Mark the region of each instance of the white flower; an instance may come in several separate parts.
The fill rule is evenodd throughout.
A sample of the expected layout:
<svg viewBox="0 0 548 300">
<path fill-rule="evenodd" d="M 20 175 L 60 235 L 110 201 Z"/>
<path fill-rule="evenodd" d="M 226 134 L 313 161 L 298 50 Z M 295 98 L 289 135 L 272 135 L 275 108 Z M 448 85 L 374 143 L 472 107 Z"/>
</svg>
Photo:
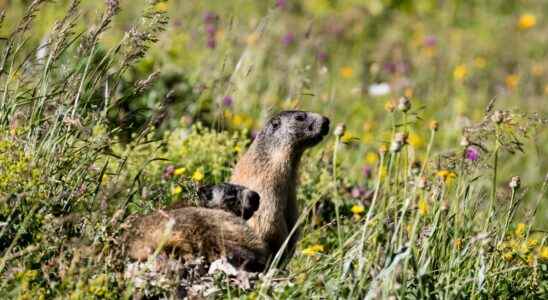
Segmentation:
<svg viewBox="0 0 548 300">
<path fill-rule="evenodd" d="M 387 95 L 391 90 L 390 85 L 387 83 L 383 82 L 383 83 L 374 84 L 370 85 L 368 89 L 368 93 L 372 96 L 380 96 Z"/>
</svg>

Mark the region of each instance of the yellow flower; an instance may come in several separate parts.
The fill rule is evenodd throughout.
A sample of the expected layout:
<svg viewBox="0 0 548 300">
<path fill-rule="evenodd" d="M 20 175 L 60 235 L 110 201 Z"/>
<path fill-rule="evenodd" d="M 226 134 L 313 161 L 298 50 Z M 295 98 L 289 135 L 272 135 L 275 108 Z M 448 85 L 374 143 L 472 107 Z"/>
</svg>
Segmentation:
<svg viewBox="0 0 548 300">
<path fill-rule="evenodd" d="M 522 223 L 518 223 L 514 232 L 516 236 L 521 237 L 524 235 L 526 228 L 526 224 Z"/>
<path fill-rule="evenodd" d="M 372 152 L 368 152 L 365 157 L 365 161 L 369 164 L 371 165 L 375 165 L 378 160 L 378 155 L 376 153 Z"/>
<path fill-rule="evenodd" d="M 202 169 L 197 169 L 193 174 L 192 176 L 192 180 L 197 181 L 201 181 L 204 177 L 204 175 L 202 171 L 200 170 Z"/>
<path fill-rule="evenodd" d="M 521 242 L 518 251 L 519 252 L 523 254 L 527 254 L 529 252 L 529 248 L 527 242 Z"/>
<path fill-rule="evenodd" d="M 457 249 L 461 249 L 462 245 L 462 239 L 455 239 L 453 242 L 454 247 Z"/>
<path fill-rule="evenodd" d="M 423 140 L 420 136 L 415 133 L 411 133 L 408 138 L 408 143 L 415 148 L 418 148 L 424 145 L 424 141 Z"/>
<path fill-rule="evenodd" d="M 429 124 L 429 128 L 432 130 L 437 131 L 439 128 L 439 122 L 436 120 L 431 120 Z"/>
<path fill-rule="evenodd" d="M 237 153 L 240 153 L 242 149 L 241 148 L 241 147 L 237 145 L 234 147 L 234 151 Z"/>
<path fill-rule="evenodd" d="M 367 121 L 363 123 L 363 130 L 366 131 L 370 131 L 375 127 L 375 123 L 368 121 Z"/>
<path fill-rule="evenodd" d="M 255 45 L 258 39 L 259 39 L 259 35 L 256 33 L 254 32 L 247 36 L 246 41 L 248 45 Z"/>
<path fill-rule="evenodd" d="M 539 256 L 541 259 L 548 260 L 548 246 L 544 246 L 540 248 L 539 252 Z"/>
<path fill-rule="evenodd" d="M 436 173 L 436 177 L 437 176 L 443 179 L 444 183 L 450 184 L 456 176 L 456 175 L 454 172 L 446 170 L 441 170 Z"/>
<path fill-rule="evenodd" d="M 536 257 L 533 255 L 529 254 L 527 257 L 527 263 L 530 267 L 534 267 L 537 263 Z"/>
<path fill-rule="evenodd" d="M 534 64 L 531 68 L 531 71 L 532 75 L 536 77 L 541 77 L 539 76 L 543 75 L 544 69 L 542 65 L 538 64 Z"/>
<path fill-rule="evenodd" d="M 352 213 L 356 214 L 360 214 L 364 212 L 365 210 L 365 208 L 361 205 L 353 205 L 351 209 Z"/>
<path fill-rule="evenodd" d="M 351 67 L 345 66 L 347 67 L 342 67 L 340 70 L 340 75 L 344 78 L 348 78 L 352 77 L 353 73 L 353 69 Z"/>
<path fill-rule="evenodd" d="M 394 111 L 396 107 L 396 103 L 392 100 L 388 101 L 387 101 L 384 106 L 385 110 L 389 112 L 393 112 Z"/>
<path fill-rule="evenodd" d="M 513 258 L 513 253 L 511 252 L 507 252 L 503 254 L 502 257 L 504 260 L 509 261 Z"/>
<path fill-rule="evenodd" d="M 508 89 L 513 90 L 517 87 L 518 84 L 520 79 L 519 75 L 515 74 L 511 74 L 505 77 L 505 83 Z"/>
<path fill-rule="evenodd" d="M 184 168 L 177 168 L 176 170 L 175 168 L 174 175 L 179 176 L 185 173 L 186 169 Z"/>
<path fill-rule="evenodd" d="M 161 12 L 166 12 L 168 9 L 168 4 L 165 2 L 160 2 L 155 5 L 155 7 L 156 11 Z"/>
<path fill-rule="evenodd" d="M 459 64 L 461 65 L 456 66 L 453 72 L 453 75 L 456 80 L 461 81 L 466 78 L 468 74 L 468 70 L 466 66 L 463 64 Z"/>
<path fill-rule="evenodd" d="M 534 238 L 530 238 L 527 240 L 527 244 L 529 248 L 530 247 L 532 248 L 538 245 L 538 240 Z"/>
<path fill-rule="evenodd" d="M 174 195 L 180 194 L 182 192 L 182 188 L 181 187 L 177 185 L 177 186 L 172 187 L 171 190 L 171 194 Z"/>
<path fill-rule="evenodd" d="M 412 88 L 406 87 L 408 88 L 405 88 L 404 92 L 404 96 L 407 98 L 412 98 L 414 94 L 414 92 Z"/>
<path fill-rule="evenodd" d="M 429 210 L 429 206 L 427 201 L 423 198 L 421 198 L 418 203 L 418 210 L 419 214 L 424 216 L 424 215 L 428 214 Z"/>
<path fill-rule="evenodd" d="M 535 26 L 536 24 L 536 18 L 534 15 L 527 13 L 522 15 L 521 15 L 518 21 L 518 28 L 522 30 L 526 30 L 531 28 Z"/>
<path fill-rule="evenodd" d="M 373 143 L 374 139 L 374 135 L 370 132 L 366 132 L 362 135 L 361 142 L 368 145 L 372 143 Z"/>
<path fill-rule="evenodd" d="M 319 253 L 324 251 L 324 246 L 320 244 L 316 244 L 311 246 L 310 246 L 302 250 L 302 254 L 306 255 L 307 256 L 313 256 Z"/>
<path fill-rule="evenodd" d="M 479 69 L 484 69 L 487 63 L 485 59 L 486 58 L 480 57 L 476 57 L 474 60 L 474 65 Z"/>
<path fill-rule="evenodd" d="M 341 142 L 344 143 L 350 143 L 353 139 L 354 138 L 352 134 L 347 131 L 342 135 L 344 136 L 341 136 Z"/>
<path fill-rule="evenodd" d="M 234 115 L 232 119 L 232 124 L 236 127 L 238 127 L 242 125 L 244 120 L 243 121 L 243 117 L 239 115 Z"/>
</svg>

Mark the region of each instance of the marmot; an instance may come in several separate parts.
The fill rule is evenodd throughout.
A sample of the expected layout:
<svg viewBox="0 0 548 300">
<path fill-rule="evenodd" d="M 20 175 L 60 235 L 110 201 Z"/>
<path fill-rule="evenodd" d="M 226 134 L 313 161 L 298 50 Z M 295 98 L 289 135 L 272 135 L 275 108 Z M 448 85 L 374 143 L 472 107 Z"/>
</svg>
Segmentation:
<svg viewBox="0 0 548 300">
<path fill-rule="evenodd" d="M 284 111 L 271 118 L 257 135 L 253 142 L 234 168 L 231 183 L 247 187 L 260 195 L 259 208 L 246 223 L 243 219 L 219 209 L 199 208 L 182 208 L 163 213 L 158 213 L 140 218 L 134 225 L 136 234 L 129 246 L 129 256 L 135 259 L 144 259 L 163 243 L 166 248 L 184 257 L 202 255 L 209 261 L 225 256 L 234 264 L 248 270 L 259 271 L 263 269 L 270 257 L 278 251 L 296 222 L 299 215 L 296 199 L 296 188 L 299 163 L 304 151 L 320 142 L 329 130 L 329 119 L 318 114 L 301 111 Z M 289 243 L 289 250 L 293 250 L 298 237 L 294 234 Z M 172 228 L 167 236 L 163 235 L 168 226 L 168 220 L 172 220 Z"/>
<path fill-rule="evenodd" d="M 165 249 L 172 249 L 175 253 L 203 255 L 207 258 L 214 258 L 220 253 L 233 260 L 235 264 L 240 265 L 249 260 L 256 264 L 254 254 L 235 245 L 230 253 L 226 253 L 216 245 L 220 243 L 209 244 L 211 243 L 186 244 L 177 238 L 177 231 L 201 232 L 205 233 L 209 230 L 217 231 L 226 229 L 232 232 L 238 231 L 238 227 L 243 225 L 244 221 L 221 224 L 215 223 L 220 219 L 214 219 L 211 225 L 209 218 L 216 215 L 221 219 L 227 218 L 226 213 L 230 213 L 245 220 L 249 219 L 259 206 L 260 197 L 258 193 L 242 186 L 228 183 L 223 183 L 216 185 L 208 185 L 197 188 L 198 204 L 201 209 L 194 207 L 185 207 L 180 203 L 176 203 L 165 210 L 149 215 L 129 219 L 131 229 L 128 234 L 129 239 L 129 254 L 133 259 L 144 260 L 164 242 Z M 241 237 L 240 244 L 246 244 L 246 236 L 253 236 L 253 233 Z M 166 236 L 170 231 L 175 233 L 171 236 Z M 258 248 L 265 248 L 263 244 L 259 244 Z M 171 219 L 173 224 L 167 225 Z M 204 217 L 208 220 L 200 221 Z M 246 226 L 243 230 L 249 230 Z M 234 240 L 233 237 L 227 240 Z M 253 249 L 258 247 L 253 245 Z M 217 227 L 219 225 L 226 227 Z M 264 251 L 259 249 L 258 252 Z M 223 210 L 223 212 L 216 211 Z"/>
<path fill-rule="evenodd" d="M 208 185 L 202 186 L 197 189 L 198 200 L 196 204 L 199 207 L 219 209 L 232 213 L 246 220 L 248 220 L 258 208 L 259 206 L 260 197 L 258 193 L 240 185 L 225 183 L 214 185 Z M 180 201 L 168 207 L 167 210 L 188 207 L 188 203 L 185 201 Z"/>
<path fill-rule="evenodd" d="M 245 154 L 240 159 L 235 167 L 230 182 L 236 184 L 243 185 L 259 193 L 261 200 L 259 208 L 247 222 L 259 238 L 267 243 L 270 254 L 276 254 L 298 220 L 299 212 L 296 201 L 296 191 L 299 163 L 304 151 L 318 144 L 329 131 L 329 119 L 316 113 L 301 111 L 284 111 L 270 119 L 256 137 Z M 288 256 L 291 256 L 298 238 L 298 231 L 291 238 L 288 244 Z"/>
</svg>

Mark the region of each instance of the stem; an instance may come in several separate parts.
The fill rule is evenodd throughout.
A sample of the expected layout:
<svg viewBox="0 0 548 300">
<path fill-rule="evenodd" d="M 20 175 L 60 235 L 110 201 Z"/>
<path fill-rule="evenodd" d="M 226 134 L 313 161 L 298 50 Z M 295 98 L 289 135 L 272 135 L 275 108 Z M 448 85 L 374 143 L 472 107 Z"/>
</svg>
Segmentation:
<svg viewBox="0 0 548 300">
<path fill-rule="evenodd" d="M 510 220 L 511 222 L 513 207 L 516 193 L 516 189 L 512 188 L 511 198 L 510 201 L 510 205 L 508 211 L 508 212 L 501 236 L 498 243 L 501 243 L 503 240 L 508 227 Z"/>
<path fill-rule="evenodd" d="M 498 127 L 497 125 L 496 132 L 496 143 L 493 158 L 493 170 L 492 183 L 490 204 L 488 212 L 488 217 L 486 218 L 485 229 L 486 230 L 487 230 L 490 222 L 491 222 L 494 215 L 494 206 L 496 198 L 496 186 L 497 180 L 498 158 L 498 153 L 500 148 L 499 133 Z"/>
<path fill-rule="evenodd" d="M 342 242 L 341 233 L 340 222 L 339 201 L 338 196 L 337 198 L 338 193 L 337 174 L 336 172 L 337 168 L 337 154 L 338 146 L 340 142 L 340 138 L 341 137 L 337 136 L 336 137 L 333 154 L 333 173 L 332 171 L 333 180 L 335 203 L 335 209 L 337 224 L 337 232 L 338 242 L 339 248 L 342 247 Z"/>
</svg>

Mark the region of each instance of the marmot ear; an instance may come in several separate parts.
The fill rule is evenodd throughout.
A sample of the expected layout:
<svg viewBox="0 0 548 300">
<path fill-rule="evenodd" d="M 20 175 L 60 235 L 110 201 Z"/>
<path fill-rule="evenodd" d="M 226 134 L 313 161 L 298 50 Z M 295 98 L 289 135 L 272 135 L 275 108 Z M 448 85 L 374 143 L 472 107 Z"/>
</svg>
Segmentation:
<svg viewBox="0 0 548 300">
<path fill-rule="evenodd" d="M 206 201 L 210 200 L 212 197 L 214 186 L 212 185 L 205 185 L 198 187 L 197 192 L 198 196 L 201 200 Z"/>
</svg>

